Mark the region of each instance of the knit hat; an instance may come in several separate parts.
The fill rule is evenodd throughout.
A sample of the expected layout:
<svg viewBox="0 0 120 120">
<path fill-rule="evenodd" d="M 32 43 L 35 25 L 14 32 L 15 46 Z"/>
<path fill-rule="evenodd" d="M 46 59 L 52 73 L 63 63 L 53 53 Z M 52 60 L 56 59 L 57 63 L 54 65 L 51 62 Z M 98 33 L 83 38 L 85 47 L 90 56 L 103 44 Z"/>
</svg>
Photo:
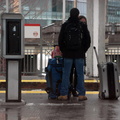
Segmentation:
<svg viewBox="0 0 120 120">
<path fill-rule="evenodd" d="M 79 10 L 76 8 L 72 8 L 70 11 L 70 17 L 78 17 L 79 14 Z"/>
</svg>

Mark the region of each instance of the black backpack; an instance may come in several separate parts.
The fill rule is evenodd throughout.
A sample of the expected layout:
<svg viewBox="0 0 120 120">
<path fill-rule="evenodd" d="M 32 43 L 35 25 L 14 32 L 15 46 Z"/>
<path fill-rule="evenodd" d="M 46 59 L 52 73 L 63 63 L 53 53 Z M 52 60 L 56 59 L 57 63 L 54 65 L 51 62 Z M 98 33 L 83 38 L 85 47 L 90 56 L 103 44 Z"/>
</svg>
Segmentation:
<svg viewBox="0 0 120 120">
<path fill-rule="evenodd" d="M 64 46 L 66 50 L 77 50 L 81 48 L 82 44 L 83 34 L 82 27 L 80 23 L 68 23 L 65 28 L 65 32 L 64 36 L 65 34 L 64 41 Z"/>
</svg>

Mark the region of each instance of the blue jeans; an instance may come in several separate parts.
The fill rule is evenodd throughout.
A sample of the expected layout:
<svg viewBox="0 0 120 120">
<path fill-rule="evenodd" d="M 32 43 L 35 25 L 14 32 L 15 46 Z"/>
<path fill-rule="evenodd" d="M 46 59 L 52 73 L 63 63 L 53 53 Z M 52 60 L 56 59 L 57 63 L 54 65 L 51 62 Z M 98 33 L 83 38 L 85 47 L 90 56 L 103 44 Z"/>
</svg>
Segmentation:
<svg viewBox="0 0 120 120">
<path fill-rule="evenodd" d="M 77 84 L 76 89 L 78 93 L 79 97 L 80 95 L 83 96 L 85 95 L 84 79 L 84 68 L 83 70 L 84 63 L 84 59 L 80 58 L 81 59 L 74 59 L 64 58 L 64 63 L 63 72 L 62 81 L 60 94 L 63 96 L 66 95 L 68 95 L 69 91 L 70 83 L 70 74 L 72 66 L 73 62 L 74 63 L 77 75 Z"/>
</svg>

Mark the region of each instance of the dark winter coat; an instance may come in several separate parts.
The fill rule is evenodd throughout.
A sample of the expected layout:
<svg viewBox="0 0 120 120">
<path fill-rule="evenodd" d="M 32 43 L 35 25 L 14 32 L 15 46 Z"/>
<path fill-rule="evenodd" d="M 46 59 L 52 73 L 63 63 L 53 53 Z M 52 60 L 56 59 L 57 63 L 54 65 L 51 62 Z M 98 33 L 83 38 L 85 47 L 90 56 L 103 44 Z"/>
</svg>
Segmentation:
<svg viewBox="0 0 120 120">
<path fill-rule="evenodd" d="M 71 18 L 71 17 L 63 24 L 62 24 L 58 40 L 58 43 L 60 47 L 60 49 L 62 53 L 64 58 L 85 58 L 85 54 L 90 46 L 91 40 L 90 35 L 88 30 L 87 25 L 81 22 L 80 22 L 78 18 Z M 65 33 L 65 29 L 68 24 L 73 23 L 79 23 L 79 21 L 82 27 L 83 32 L 83 36 L 82 47 L 80 47 L 79 49 L 72 51 L 74 50 L 66 50 L 65 46 L 64 45 Z"/>
</svg>

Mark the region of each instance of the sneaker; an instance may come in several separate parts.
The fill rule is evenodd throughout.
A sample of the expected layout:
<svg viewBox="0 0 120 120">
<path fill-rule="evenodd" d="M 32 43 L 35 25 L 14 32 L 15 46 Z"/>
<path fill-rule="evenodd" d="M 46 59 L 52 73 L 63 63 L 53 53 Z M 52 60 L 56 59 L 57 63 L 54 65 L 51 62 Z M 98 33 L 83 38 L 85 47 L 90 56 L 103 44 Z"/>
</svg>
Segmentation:
<svg viewBox="0 0 120 120">
<path fill-rule="evenodd" d="M 81 101 L 87 100 L 87 97 L 85 96 L 78 96 L 78 100 Z"/>
<path fill-rule="evenodd" d="M 58 100 L 68 100 L 68 96 L 66 95 L 64 96 L 60 96 L 59 95 Z"/>
</svg>

